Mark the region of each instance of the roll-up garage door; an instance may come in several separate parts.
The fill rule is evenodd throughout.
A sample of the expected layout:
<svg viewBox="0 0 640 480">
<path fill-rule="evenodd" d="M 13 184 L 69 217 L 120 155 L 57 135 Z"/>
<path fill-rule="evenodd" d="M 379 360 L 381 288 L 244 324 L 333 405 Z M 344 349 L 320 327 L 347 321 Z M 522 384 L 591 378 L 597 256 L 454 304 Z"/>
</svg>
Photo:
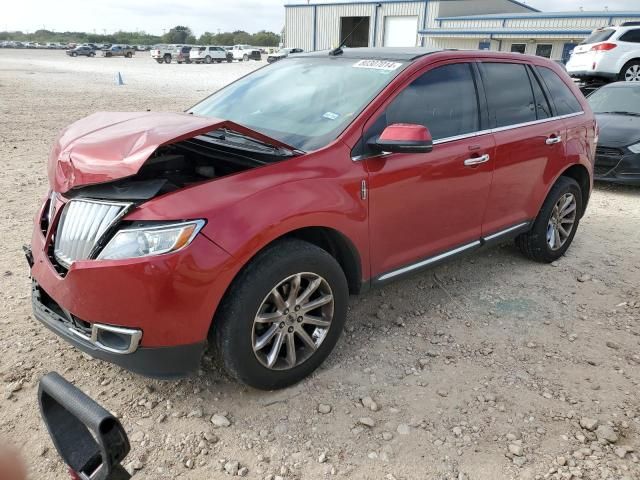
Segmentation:
<svg viewBox="0 0 640 480">
<path fill-rule="evenodd" d="M 383 45 L 386 47 L 411 47 L 416 46 L 417 40 L 418 18 L 417 16 L 386 16 L 384 20 L 384 41 Z"/>
</svg>

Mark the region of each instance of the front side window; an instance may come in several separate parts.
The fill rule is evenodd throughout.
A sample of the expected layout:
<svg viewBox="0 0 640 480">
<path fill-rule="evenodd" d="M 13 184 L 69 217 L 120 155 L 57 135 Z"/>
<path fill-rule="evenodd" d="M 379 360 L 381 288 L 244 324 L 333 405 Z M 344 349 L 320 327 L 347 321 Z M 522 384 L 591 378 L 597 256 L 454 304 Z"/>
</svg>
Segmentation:
<svg viewBox="0 0 640 480">
<path fill-rule="evenodd" d="M 322 148 L 335 139 L 390 82 L 408 65 L 401 61 L 366 60 L 332 57 L 296 57 L 262 68 L 222 89 L 189 110 L 195 114 L 234 121 L 301 150 L 308 151 Z"/>
<path fill-rule="evenodd" d="M 482 63 L 482 73 L 490 112 L 491 124 L 495 127 L 501 127 L 520 124 L 537 120 L 537 116 L 534 95 L 525 65 L 514 63 Z"/>
<path fill-rule="evenodd" d="M 554 71 L 546 67 L 536 67 L 547 87 L 557 111 L 557 115 L 566 115 L 574 113 L 582 112 L 582 107 L 580 103 L 576 98 L 570 89 Z"/>
</svg>

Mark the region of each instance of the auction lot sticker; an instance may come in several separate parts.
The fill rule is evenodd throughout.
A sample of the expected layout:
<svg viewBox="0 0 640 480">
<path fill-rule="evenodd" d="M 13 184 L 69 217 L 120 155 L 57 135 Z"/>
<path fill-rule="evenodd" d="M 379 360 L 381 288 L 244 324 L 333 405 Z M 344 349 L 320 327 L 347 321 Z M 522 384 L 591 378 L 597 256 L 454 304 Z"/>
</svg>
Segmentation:
<svg viewBox="0 0 640 480">
<path fill-rule="evenodd" d="M 353 65 L 354 68 L 360 68 L 380 70 L 387 71 L 393 71 L 397 69 L 402 66 L 402 63 L 380 60 L 360 60 Z"/>
</svg>

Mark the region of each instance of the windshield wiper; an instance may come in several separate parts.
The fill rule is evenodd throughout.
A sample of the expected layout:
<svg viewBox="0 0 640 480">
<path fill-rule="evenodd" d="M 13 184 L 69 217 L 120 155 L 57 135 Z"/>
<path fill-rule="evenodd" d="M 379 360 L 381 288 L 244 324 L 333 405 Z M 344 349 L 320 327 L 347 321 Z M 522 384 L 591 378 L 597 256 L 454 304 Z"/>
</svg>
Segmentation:
<svg viewBox="0 0 640 480">
<path fill-rule="evenodd" d="M 640 113 L 636 112 L 618 111 L 609 111 L 605 112 L 599 112 L 597 113 L 604 114 L 614 114 L 632 116 L 640 116 Z"/>
<path fill-rule="evenodd" d="M 270 144 L 254 138 L 252 136 L 240 133 L 236 131 L 225 128 L 220 128 L 205 135 L 207 136 L 226 143 L 231 143 L 241 147 L 248 143 L 260 148 L 257 149 L 263 153 L 269 153 L 281 156 L 293 156 L 301 154 L 303 152 L 288 149 Z"/>
</svg>

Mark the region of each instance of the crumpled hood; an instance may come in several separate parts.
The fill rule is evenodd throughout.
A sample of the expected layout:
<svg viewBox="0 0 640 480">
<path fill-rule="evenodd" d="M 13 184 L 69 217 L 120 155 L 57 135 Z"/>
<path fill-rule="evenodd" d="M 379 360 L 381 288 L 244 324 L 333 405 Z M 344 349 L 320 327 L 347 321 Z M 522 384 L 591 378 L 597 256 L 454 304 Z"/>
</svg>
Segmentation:
<svg viewBox="0 0 640 480">
<path fill-rule="evenodd" d="M 640 117 L 634 116 L 615 114 L 595 114 L 599 128 L 599 138 L 598 145 L 606 147 L 623 147 L 631 145 L 640 141 Z"/>
<path fill-rule="evenodd" d="M 48 175 L 51 188 L 55 191 L 63 193 L 77 186 L 103 183 L 135 175 L 145 162 L 158 147 L 190 138 L 220 128 L 227 128 L 279 147 L 293 149 L 287 145 L 230 121 L 181 113 L 157 112 L 99 112 L 73 123 L 60 133 L 49 156 L 48 167 Z"/>
</svg>

